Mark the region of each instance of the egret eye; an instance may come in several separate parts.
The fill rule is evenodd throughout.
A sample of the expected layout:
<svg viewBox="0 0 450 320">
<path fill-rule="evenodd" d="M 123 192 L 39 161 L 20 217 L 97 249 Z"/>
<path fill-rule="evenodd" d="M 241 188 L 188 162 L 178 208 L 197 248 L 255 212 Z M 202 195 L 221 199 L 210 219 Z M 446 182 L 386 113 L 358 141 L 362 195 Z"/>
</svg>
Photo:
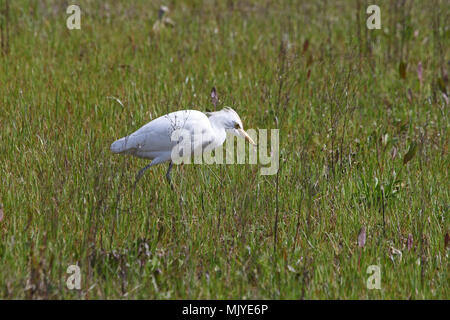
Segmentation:
<svg viewBox="0 0 450 320">
<path fill-rule="evenodd" d="M 237 123 L 235 123 L 234 127 L 235 129 L 239 129 L 240 127 L 241 126 Z"/>
</svg>

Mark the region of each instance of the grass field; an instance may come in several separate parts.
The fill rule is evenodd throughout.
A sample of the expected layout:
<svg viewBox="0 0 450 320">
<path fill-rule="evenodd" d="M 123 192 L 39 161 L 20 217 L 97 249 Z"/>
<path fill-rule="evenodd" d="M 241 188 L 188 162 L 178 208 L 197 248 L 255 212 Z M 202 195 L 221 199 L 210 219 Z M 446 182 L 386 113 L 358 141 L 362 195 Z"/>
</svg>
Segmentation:
<svg viewBox="0 0 450 320">
<path fill-rule="evenodd" d="M 0 200 L 3 206 L 0 221 L 0 299 L 434 299 L 450 299 L 449 244 L 445 239 L 450 230 L 449 90 L 448 72 L 450 60 L 450 12 L 447 1 L 224 1 L 167 1 L 173 25 L 154 30 L 160 1 L 73 1 L 81 7 L 81 30 L 69 30 L 66 25 L 68 1 L 13 0 L 5 12 L 6 0 L 0 0 L 2 39 L 0 64 Z M 245 128 L 280 129 L 280 169 L 276 175 L 260 176 L 261 165 L 186 165 L 173 168 L 174 193 L 165 180 L 166 164 L 149 169 L 133 192 L 134 174 L 149 162 L 110 153 L 110 144 L 158 116 L 180 109 L 214 110 L 209 91 L 216 86 L 220 101 L 216 109 L 229 105 L 240 114 Z M 381 30 L 366 29 L 367 5 L 376 3 L 381 9 Z M 369 265 L 380 266 L 381 290 L 369 290 L 366 285 Z M 67 289 L 68 265 L 81 267 L 81 290 Z"/>
</svg>

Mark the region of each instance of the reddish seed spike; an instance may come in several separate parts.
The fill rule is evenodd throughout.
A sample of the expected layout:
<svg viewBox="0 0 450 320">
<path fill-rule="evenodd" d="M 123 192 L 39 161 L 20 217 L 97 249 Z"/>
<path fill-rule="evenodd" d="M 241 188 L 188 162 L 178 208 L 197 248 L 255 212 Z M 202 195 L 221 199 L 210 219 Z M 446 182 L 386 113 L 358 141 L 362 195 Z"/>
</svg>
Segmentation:
<svg viewBox="0 0 450 320">
<path fill-rule="evenodd" d="M 450 236 L 448 231 L 445 235 L 444 242 L 445 244 L 445 248 L 449 248 L 450 246 Z"/>
<path fill-rule="evenodd" d="M 422 64 L 423 63 L 419 62 L 417 68 L 417 73 L 420 84 L 422 84 L 423 78 L 423 71 Z"/>
<path fill-rule="evenodd" d="M 363 247 L 365 246 L 366 238 L 366 231 L 364 226 L 363 226 L 360 231 L 358 237 L 358 246 L 362 248 Z"/>
<path fill-rule="evenodd" d="M 215 87 L 213 87 L 211 93 L 211 97 L 212 105 L 213 103 L 214 107 L 216 107 L 218 102 L 217 92 Z"/>
<path fill-rule="evenodd" d="M 411 250 L 413 245 L 413 238 L 412 234 L 409 234 L 408 237 L 407 242 L 407 246 L 408 250 Z"/>
<path fill-rule="evenodd" d="M 309 46 L 309 41 L 310 40 L 306 39 L 303 44 L 303 53 L 306 52 Z"/>
</svg>

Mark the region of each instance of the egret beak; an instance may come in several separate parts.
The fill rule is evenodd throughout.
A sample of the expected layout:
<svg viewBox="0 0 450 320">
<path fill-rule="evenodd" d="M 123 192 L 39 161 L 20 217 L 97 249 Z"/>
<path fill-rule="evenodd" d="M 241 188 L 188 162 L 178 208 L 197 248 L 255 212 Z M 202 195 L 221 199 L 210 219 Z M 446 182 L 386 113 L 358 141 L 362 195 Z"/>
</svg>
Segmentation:
<svg viewBox="0 0 450 320">
<path fill-rule="evenodd" d="M 242 129 L 237 129 L 237 130 L 241 136 L 245 138 L 248 142 L 254 145 L 256 145 L 256 144 L 250 136 Z"/>
</svg>

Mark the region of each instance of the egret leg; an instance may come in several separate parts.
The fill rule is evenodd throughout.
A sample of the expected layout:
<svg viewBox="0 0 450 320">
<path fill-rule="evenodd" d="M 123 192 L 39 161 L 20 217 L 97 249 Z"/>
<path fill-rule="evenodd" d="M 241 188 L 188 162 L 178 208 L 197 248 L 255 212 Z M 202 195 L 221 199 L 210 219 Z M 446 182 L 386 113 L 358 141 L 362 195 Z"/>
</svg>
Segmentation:
<svg viewBox="0 0 450 320">
<path fill-rule="evenodd" d="M 166 175 L 166 177 L 170 186 L 173 192 L 174 190 L 174 189 L 173 185 L 171 181 L 171 175 L 170 177 L 171 170 L 173 166 L 173 162 L 171 161 L 170 161 L 168 169 Z"/>
<path fill-rule="evenodd" d="M 145 171 L 155 164 L 153 160 L 152 162 L 140 170 L 136 176 L 136 177 L 134 185 L 133 189 L 134 187 L 135 189 L 138 182 L 141 179 L 142 175 L 146 172 Z"/>
</svg>

